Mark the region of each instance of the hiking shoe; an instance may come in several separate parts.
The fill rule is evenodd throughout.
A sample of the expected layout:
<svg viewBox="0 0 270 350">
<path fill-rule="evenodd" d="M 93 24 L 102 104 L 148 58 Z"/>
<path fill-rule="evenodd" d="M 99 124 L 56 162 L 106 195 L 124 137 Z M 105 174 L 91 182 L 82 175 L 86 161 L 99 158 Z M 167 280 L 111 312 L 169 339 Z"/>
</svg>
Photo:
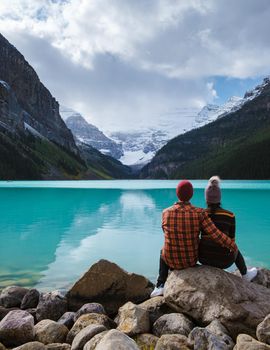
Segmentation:
<svg viewBox="0 0 270 350">
<path fill-rule="evenodd" d="M 252 281 L 256 276 L 258 271 L 257 270 L 255 267 L 248 269 L 246 274 L 241 277 L 247 281 Z"/>
<path fill-rule="evenodd" d="M 164 285 L 160 285 L 159 287 L 155 287 L 150 296 L 151 298 L 154 297 L 159 296 L 163 296 L 164 290 Z"/>
</svg>

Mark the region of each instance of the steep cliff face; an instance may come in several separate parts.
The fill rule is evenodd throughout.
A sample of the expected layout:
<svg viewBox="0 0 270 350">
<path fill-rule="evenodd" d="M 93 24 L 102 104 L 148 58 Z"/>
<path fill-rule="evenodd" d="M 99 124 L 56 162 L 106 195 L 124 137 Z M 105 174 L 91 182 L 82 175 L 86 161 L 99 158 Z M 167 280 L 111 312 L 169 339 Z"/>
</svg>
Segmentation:
<svg viewBox="0 0 270 350">
<path fill-rule="evenodd" d="M 78 150 L 75 144 L 72 134 L 61 118 L 59 112 L 59 104 L 52 96 L 48 89 L 41 83 L 34 69 L 30 66 L 21 53 L 0 34 L 0 79 L 7 83 L 13 94 L 15 94 L 18 104 L 25 113 L 12 113 L 13 124 L 21 122 L 21 118 L 28 124 L 49 140 L 54 142 L 77 154 Z"/>
<path fill-rule="evenodd" d="M 17 128 L 23 130 L 23 118 L 25 113 L 18 103 L 17 99 L 14 93 L 8 84 L 0 79 L 0 127 L 7 129 L 11 132 L 16 132 Z"/>
<path fill-rule="evenodd" d="M 160 150 L 149 164 L 143 168 L 140 177 L 145 178 L 208 178 L 214 174 L 219 174 L 221 177 L 229 179 L 270 179 L 270 165 L 269 161 L 270 153 L 270 81 L 267 77 L 262 84 L 256 88 L 245 97 L 249 99 L 241 108 L 209 124 L 179 136 L 170 141 Z"/>
<path fill-rule="evenodd" d="M 40 81 L 33 68 L 29 65 L 21 54 L 0 33 L 0 179 L 5 180 L 62 179 L 89 179 L 122 178 L 129 174 L 129 170 L 120 163 L 91 148 L 83 147 L 77 147 L 73 135 L 60 116 L 58 103 L 47 89 Z"/>
</svg>

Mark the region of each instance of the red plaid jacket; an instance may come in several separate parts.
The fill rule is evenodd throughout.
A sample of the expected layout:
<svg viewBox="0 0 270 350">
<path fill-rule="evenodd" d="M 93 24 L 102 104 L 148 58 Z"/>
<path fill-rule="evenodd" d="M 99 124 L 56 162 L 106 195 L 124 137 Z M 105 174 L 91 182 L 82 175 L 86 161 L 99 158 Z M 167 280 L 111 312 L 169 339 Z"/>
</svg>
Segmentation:
<svg viewBox="0 0 270 350">
<path fill-rule="evenodd" d="M 207 211 L 201 208 L 196 208 L 189 203 L 177 202 L 171 207 L 164 210 L 162 216 L 162 228 L 164 232 L 165 242 L 162 251 L 162 257 L 169 267 L 173 269 L 181 269 L 194 266 L 196 265 L 198 258 L 198 249 L 200 238 L 200 233 L 202 230 L 208 234 L 214 241 L 223 246 L 228 248 L 233 251 L 237 252 L 237 247 L 234 241 L 217 229 L 208 216 Z"/>
</svg>

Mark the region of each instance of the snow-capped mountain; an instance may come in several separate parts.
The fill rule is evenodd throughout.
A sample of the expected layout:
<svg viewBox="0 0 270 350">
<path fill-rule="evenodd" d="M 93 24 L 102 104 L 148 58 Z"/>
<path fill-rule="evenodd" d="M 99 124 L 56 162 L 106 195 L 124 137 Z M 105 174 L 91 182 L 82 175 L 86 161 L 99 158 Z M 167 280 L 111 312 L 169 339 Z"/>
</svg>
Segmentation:
<svg viewBox="0 0 270 350">
<path fill-rule="evenodd" d="M 193 123 L 192 129 L 200 127 L 205 125 L 216 120 L 218 118 L 222 116 L 224 116 L 239 109 L 246 102 L 244 98 L 233 96 L 227 102 L 220 106 L 211 104 L 208 104 L 204 107 L 202 109 L 195 118 L 194 125 Z"/>
<path fill-rule="evenodd" d="M 174 112 L 173 118 L 170 112 L 163 117 L 167 118 L 167 122 L 161 123 L 155 128 L 148 129 L 140 131 L 128 132 L 119 132 L 110 134 L 110 137 L 116 141 L 122 143 L 124 155 L 119 159 L 122 163 L 135 166 L 139 168 L 145 165 L 153 158 L 157 151 L 167 143 L 171 139 L 195 128 L 201 127 L 216 120 L 216 119 L 240 108 L 246 100 L 242 98 L 234 96 L 229 99 L 226 103 L 220 106 L 211 104 L 207 105 L 200 110 L 196 109 L 179 109 Z"/>
<path fill-rule="evenodd" d="M 264 78 L 262 83 L 256 86 L 255 88 L 251 90 L 246 92 L 244 98 L 247 101 L 249 101 L 260 95 L 262 91 L 270 82 L 270 76 L 268 76 Z"/>
<path fill-rule="evenodd" d="M 158 150 L 174 137 L 187 131 L 192 127 L 194 120 L 199 110 L 198 108 L 177 108 L 161 115 L 157 118 L 156 125 L 157 126 L 148 128 L 144 127 L 139 130 L 135 130 L 118 132 L 108 133 L 111 138 L 117 142 L 121 142 L 123 149 L 123 155 L 119 160 L 124 164 L 129 165 L 137 169 L 141 168 L 151 160 Z"/>
<path fill-rule="evenodd" d="M 123 164 L 135 166 L 139 168 L 150 161 L 153 157 L 158 149 L 159 149 L 168 141 L 169 137 L 167 133 L 159 130 L 151 129 L 145 129 L 145 130 L 129 132 L 115 132 L 110 135 L 115 142 L 121 142 L 123 149 L 123 156 L 119 159 Z"/>
<path fill-rule="evenodd" d="M 81 114 L 75 111 L 70 108 L 64 106 L 60 106 L 60 114 L 68 127 L 79 142 L 84 143 L 93 147 L 97 149 L 104 154 L 109 155 L 119 160 L 123 155 L 122 147 L 121 143 L 118 143 L 109 138 L 101 131 L 95 126 L 89 123 L 83 118 Z"/>
<path fill-rule="evenodd" d="M 213 173 L 217 173 L 224 179 L 269 179 L 269 149 L 270 139 L 269 134 L 270 116 L 269 112 L 270 102 L 270 79 L 266 78 L 263 83 L 244 96 L 244 100 L 240 102 L 240 107 L 236 105 L 237 110 L 230 113 L 226 112 L 217 117 L 219 119 L 214 122 L 178 136 L 173 139 L 155 155 L 149 164 L 143 168 L 139 175 L 140 178 L 163 179 L 192 178 L 209 178 Z M 217 115 L 217 108 L 213 108 L 215 115 Z"/>
<path fill-rule="evenodd" d="M 110 155 L 119 160 L 124 164 L 134 167 L 138 170 L 151 161 L 157 151 L 165 145 L 168 141 L 177 136 L 193 129 L 198 128 L 216 120 L 219 117 L 236 110 L 246 101 L 238 97 L 231 97 L 225 104 L 221 106 L 210 104 L 207 105 L 200 110 L 195 108 L 191 109 L 184 108 L 174 110 L 160 116 L 156 126 L 151 128 L 142 128 L 138 130 L 111 132 L 107 132 L 107 136 L 95 126 L 89 123 L 83 118 L 81 114 L 69 108 L 61 106 L 60 113 L 67 125 L 71 130 L 74 135 L 79 141 L 90 145 L 105 154 Z"/>
<path fill-rule="evenodd" d="M 164 114 L 159 117 L 155 127 L 147 128 L 141 128 L 137 130 L 113 132 L 107 131 L 107 136 L 95 126 L 88 123 L 80 114 L 69 108 L 61 106 L 60 111 L 61 115 L 70 129 L 79 141 L 89 144 L 103 153 L 111 155 L 122 162 L 123 164 L 131 166 L 137 169 L 141 168 L 151 160 L 159 149 L 163 147 L 168 141 L 175 137 L 193 129 L 201 127 L 240 109 L 244 104 L 258 96 L 270 80 L 269 77 L 264 79 L 263 83 L 257 86 L 252 90 L 247 92 L 243 98 L 235 96 L 231 97 L 227 102 L 220 106 L 212 104 L 208 104 L 200 110 L 195 108 L 179 108 Z"/>
<path fill-rule="evenodd" d="M 270 81 L 270 76 L 263 79 L 263 83 L 258 85 L 253 89 L 246 92 L 243 98 L 235 96 L 231 97 L 227 102 L 220 106 L 211 104 L 206 105 L 197 115 L 191 129 L 200 127 L 214 121 L 219 118 L 224 117 L 230 113 L 234 112 L 240 109 L 243 105 L 249 101 L 253 100 L 255 97 L 259 96 L 263 89 Z"/>
<path fill-rule="evenodd" d="M 105 154 L 110 155 L 124 163 L 122 164 L 133 166 L 138 169 L 150 161 L 158 150 L 168 142 L 173 137 L 186 131 L 191 127 L 195 117 L 198 112 L 196 108 L 190 109 L 184 108 L 175 110 L 163 115 L 159 117 L 158 125 L 154 128 L 140 128 L 140 130 L 125 131 L 115 132 L 111 133 L 107 132 L 107 136 L 95 126 L 86 121 L 81 114 L 68 107 L 60 106 L 60 113 L 66 124 L 78 141 L 90 145 Z"/>
</svg>

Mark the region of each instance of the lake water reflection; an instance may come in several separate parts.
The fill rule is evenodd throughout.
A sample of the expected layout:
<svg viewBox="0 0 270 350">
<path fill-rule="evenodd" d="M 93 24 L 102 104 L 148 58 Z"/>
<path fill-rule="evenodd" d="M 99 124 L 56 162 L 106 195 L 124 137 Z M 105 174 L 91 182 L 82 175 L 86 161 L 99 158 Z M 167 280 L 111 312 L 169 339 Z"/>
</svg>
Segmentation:
<svg viewBox="0 0 270 350">
<path fill-rule="evenodd" d="M 100 182 L 85 182 L 79 187 L 77 182 L 69 182 L 60 189 L 56 182 L 38 183 L 7 183 L 0 183 L 0 210 L 1 214 L 0 225 L 0 288 L 11 284 L 33 286 L 43 290 L 47 290 L 69 286 L 96 261 L 103 258 L 117 263 L 128 271 L 142 274 L 154 281 L 158 270 L 159 252 L 163 242 L 163 234 L 161 228 L 161 211 L 176 201 L 175 192 L 176 181 L 123 181 L 113 182 L 107 181 L 103 188 L 94 188 L 101 186 Z M 270 189 L 269 182 L 231 182 L 231 184 L 224 182 L 223 197 L 223 205 L 237 214 L 237 241 L 249 264 L 253 264 L 270 267 L 269 251 L 270 245 L 269 232 L 270 224 L 268 203 L 270 198 Z M 204 206 L 204 198 L 203 189 L 206 182 L 194 181 L 195 191 L 193 203 L 199 206 Z"/>
</svg>

